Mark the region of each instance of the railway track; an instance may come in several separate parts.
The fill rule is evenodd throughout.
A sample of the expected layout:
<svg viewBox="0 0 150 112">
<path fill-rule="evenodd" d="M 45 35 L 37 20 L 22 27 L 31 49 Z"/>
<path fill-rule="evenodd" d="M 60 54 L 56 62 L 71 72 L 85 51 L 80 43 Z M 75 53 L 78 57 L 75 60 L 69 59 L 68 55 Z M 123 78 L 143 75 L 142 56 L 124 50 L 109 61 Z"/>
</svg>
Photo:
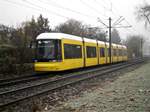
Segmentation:
<svg viewBox="0 0 150 112">
<path fill-rule="evenodd" d="M 29 81 L 27 82 L 36 80 L 40 79 L 42 79 L 46 78 L 51 77 L 51 74 L 49 73 L 50 74 L 44 73 L 40 74 L 36 75 L 38 74 L 32 74 L 25 76 L 14 78 L 0 80 L 0 88 L 6 86 L 13 85 L 25 82 Z M 53 74 L 52 74 L 53 76 L 55 75 Z"/>
<path fill-rule="evenodd" d="M 0 87 L 0 90 L 4 90 L 2 91 L 0 91 L 0 108 L 23 100 L 26 99 L 39 95 L 43 94 L 56 89 L 61 88 L 68 85 L 72 84 L 98 76 L 102 76 L 108 74 L 108 73 L 116 71 L 124 68 L 130 66 L 140 63 L 141 63 L 145 60 L 138 59 L 140 60 L 128 61 L 130 62 L 121 63 L 113 65 L 103 67 L 80 72 L 68 74 L 64 75 L 61 77 L 55 78 L 51 80 L 47 79 L 46 81 L 45 79 L 42 81 L 36 81 L 31 83 L 27 85 L 21 85 L 20 81 L 19 80 L 19 85 L 15 86 L 13 85 L 9 87 L 6 89 L 2 87 Z"/>
<path fill-rule="evenodd" d="M 66 73 L 62 72 L 62 73 L 57 74 L 59 73 L 47 73 L 41 74 L 35 75 L 37 74 L 33 74 L 26 76 L 20 77 L 8 79 L 0 80 L 0 92 L 1 90 L 2 87 L 6 87 L 16 85 L 23 83 L 32 82 L 30 81 L 35 81 L 48 78 L 51 78 L 55 76 L 55 78 L 58 76 L 63 76 L 65 74 L 66 76 Z M 94 69 L 90 67 L 91 68 L 85 69 L 76 70 L 75 74 L 78 72 L 82 72 L 83 70 L 83 72 L 87 71 L 88 72 L 92 70 L 93 71 L 97 69 L 101 69 L 102 70 L 110 67 L 111 66 L 117 66 L 122 64 L 123 63 L 118 63 L 120 64 L 105 66 L 101 66 L 103 67 L 98 66 L 95 68 Z M 68 72 L 67 75 L 71 75 L 75 73 L 73 72 L 71 73 L 68 74 Z M 125 61 L 124 63 L 126 63 Z"/>
</svg>

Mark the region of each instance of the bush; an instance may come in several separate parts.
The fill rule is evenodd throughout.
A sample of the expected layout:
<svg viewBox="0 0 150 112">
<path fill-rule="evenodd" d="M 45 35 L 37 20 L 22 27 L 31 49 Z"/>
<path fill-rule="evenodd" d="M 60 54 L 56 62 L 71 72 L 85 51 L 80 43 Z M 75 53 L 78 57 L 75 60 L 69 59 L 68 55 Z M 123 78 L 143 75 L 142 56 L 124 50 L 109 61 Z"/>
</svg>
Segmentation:
<svg viewBox="0 0 150 112">
<path fill-rule="evenodd" d="M 32 63 L 32 59 L 34 58 L 34 50 L 29 48 L 16 48 L 12 46 L 0 46 L 0 72 L 4 74 L 7 73 L 11 73 L 20 74 L 26 71 L 27 70 L 29 70 L 33 67 L 27 67 L 27 64 L 25 63 Z"/>
</svg>

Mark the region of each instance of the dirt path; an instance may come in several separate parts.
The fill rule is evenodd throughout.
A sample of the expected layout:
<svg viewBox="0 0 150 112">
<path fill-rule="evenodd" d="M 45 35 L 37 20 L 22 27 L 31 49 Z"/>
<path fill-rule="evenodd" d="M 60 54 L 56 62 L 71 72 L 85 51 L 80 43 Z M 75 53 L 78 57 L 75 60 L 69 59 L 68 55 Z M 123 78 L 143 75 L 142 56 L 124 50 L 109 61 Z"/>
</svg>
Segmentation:
<svg viewBox="0 0 150 112">
<path fill-rule="evenodd" d="M 85 91 L 82 96 L 68 100 L 67 102 L 62 102 L 60 106 L 56 107 L 51 110 L 45 111 L 43 112 L 150 112 L 150 63 L 148 63 L 133 71 L 125 74 L 122 76 L 121 76 L 113 82 L 109 81 L 110 80 L 106 81 L 104 86 L 101 86 L 94 90 L 95 91 L 91 90 Z"/>
</svg>

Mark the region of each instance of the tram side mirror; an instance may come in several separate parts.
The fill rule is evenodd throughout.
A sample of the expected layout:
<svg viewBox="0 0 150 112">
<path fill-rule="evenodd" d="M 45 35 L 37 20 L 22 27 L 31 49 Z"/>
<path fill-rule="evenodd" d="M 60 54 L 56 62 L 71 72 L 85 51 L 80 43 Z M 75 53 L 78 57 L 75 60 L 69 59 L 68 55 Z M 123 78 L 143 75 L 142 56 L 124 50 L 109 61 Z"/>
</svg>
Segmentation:
<svg viewBox="0 0 150 112">
<path fill-rule="evenodd" d="M 35 48 L 35 42 L 31 41 L 29 47 L 31 48 Z"/>
</svg>

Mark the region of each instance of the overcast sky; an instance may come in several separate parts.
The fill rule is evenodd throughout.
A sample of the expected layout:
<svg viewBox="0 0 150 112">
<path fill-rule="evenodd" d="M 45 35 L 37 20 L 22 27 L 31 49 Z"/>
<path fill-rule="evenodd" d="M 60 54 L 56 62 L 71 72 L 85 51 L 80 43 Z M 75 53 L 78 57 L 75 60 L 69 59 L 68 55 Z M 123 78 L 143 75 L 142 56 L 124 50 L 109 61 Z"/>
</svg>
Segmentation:
<svg viewBox="0 0 150 112">
<path fill-rule="evenodd" d="M 125 28 L 120 28 L 118 29 L 122 38 L 125 38 L 127 35 L 132 34 L 140 34 L 148 37 L 149 33 L 145 30 L 143 22 L 137 22 L 136 18 L 134 13 L 135 11 L 136 6 L 145 2 L 150 3 L 150 1 L 142 0 L 0 0 L 0 24 L 19 26 L 20 23 L 27 20 L 30 20 L 32 16 L 37 17 L 41 14 L 45 17 L 49 19 L 50 23 L 50 26 L 53 28 L 59 24 L 71 18 L 82 21 L 82 22 L 86 24 L 90 24 L 93 27 L 99 26 L 100 27 L 104 27 L 101 23 L 97 21 L 98 16 L 105 24 L 108 24 L 108 17 L 112 17 L 112 23 L 120 17 L 118 16 L 122 16 L 126 19 L 122 22 L 123 27 L 124 26 L 132 25 L 132 28 L 124 29 Z"/>
</svg>

